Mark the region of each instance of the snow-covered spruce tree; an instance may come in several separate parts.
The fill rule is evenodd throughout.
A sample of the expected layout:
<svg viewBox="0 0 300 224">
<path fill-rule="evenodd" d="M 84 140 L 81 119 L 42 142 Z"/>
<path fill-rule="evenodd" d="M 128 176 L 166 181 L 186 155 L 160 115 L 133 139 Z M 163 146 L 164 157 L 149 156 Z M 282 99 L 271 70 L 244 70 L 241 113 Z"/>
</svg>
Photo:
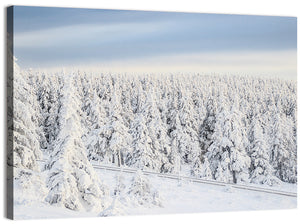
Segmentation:
<svg viewBox="0 0 300 224">
<path fill-rule="evenodd" d="M 190 93 L 190 91 L 182 91 L 183 96 L 182 97 L 179 101 L 179 112 L 178 114 L 180 122 L 181 128 L 182 129 L 184 133 L 183 134 L 187 137 L 183 137 L 183 139 L 187 140 L 187 143 L 183 142 L 180 144 L 184 145 L 185 149 L 180 149 L 181 154 L 184 162 L 188 164 L 192 163 L 195 157 L 200 156 L 201 154 L 201 150 L 199 142 L 199 137 L 198 133 L 200 124 L 197 124 L 196 116 L 197 118 L 196 113 L 194 109 L 192 101 L 192 97 Z"/>
<path fill-rule="evenodd" d="M 107 143 L 106 150 L 109 161 L 116 164 L 120 166 L 124 164 L 124 160 L 131 149 L 130 150 L 131 137 L 128 129 L 124 124 L 121 114 L 122 106 L 121 108 L 119 97 L 117 90 L 116 89 L 113 93 L 109 107 L 108 118 L 106 125 L 103 128 L 106 133 L 107 139 Z"/>
<path fill-rule="evenodd" d="M 39 137 L 37 131 L 38 127 L 36 121 L 37 105 L 35 92 L 31 87 L 26 81 L 28 74 L 22 73 L 15 61 L 14 66 L 14 94 L 13 107 L 14 111 L 13 116 L 13 126 L 14 146 L 13 153 L 14 151 L 13 167 L 21 167 L 33 170 L 38 170 L 38 166 L 35 159 L 41 159 L 41 152 L 39 146 Z"/>
<path fill-rule="evenodd" d="M 127 157 L 126 164 L 134 166 L 141 169 L 147 168 L 148 169 L 152 169 L 159 172 L 165 172 L 172 171 L 172 158 L 169 158 L 171 151 L 169 147 L 169 139 L 167 135 L 167 131 L 166 126 L 161 118 L 161 114 L 155 100 L 154 92 L 151 88 L 147 92 L 143 92 L 140 86 L 139 91 L 142 95 L 137 98 L 139 103 L 138 104 L 137 109 L 130 127 L 130 132 L 132 136 L 133 140 L 132 145 L 133 150 Z"/>
<path fill-rule="evenodd" d="M 105 159 L 106 155 L 107 140 L 109 136 L 105 129 L 105 124 L 107 116 L 107 103 L 106 103 L 110 96 L 108 90 L 111 86 L 107 87 L 103 84 L 109 84 L 102 80 L 105 78 L 101 75 L 95 76 L 93 74 L 89 74 L 83 73 L 78 71 L 78 74 L 80 82 L 77 88 L 81 101 L 81 106 L 83 119 L 80 121 L 82 122 L 83 134 L 82 139 L 84 144 L 87 149 L 87 155 L 89 160 L 102 161 Z"/>
<path fill-rule="evenodd" d="M 159 195 L 158 191 L 154 190 L 147 177 L 144 176 L 141 170 L 138 170 L 132 180 L 132 183 L 129 189 L 128 193 L 132 198 L 134 203 L 141 205 L 151 206 L 152 205 L 158 206 L 162 206 L 162 200 L 160 196 Z"/>
<path fill-rule="evenodd" d="M 83 123 L 85 126 L 85 133 L 83 137 L 83 140 L 86 147 L 89 160 L 101 161 L 104 159 L 106 152 L 107 142 L 108 137 L 105 132 L 106 113 L 104 103 L 100 103 L 99 97 L 94 93 L 91 97 L 85 100 L 84 115 Z"/>
<path fill-rule="evenodd" d="M 197 156 L 194 161 L 191 167 L 191 174 L 194 176 L 205 179 L 211 179 L 213 178 L 212 173 L 210 167 L 210 163 L 206 156 Z"/>
<path fill-rule="evenodd" d="M 112 203 L 104 210 L 100 212 L 99 216 L 104 217 L 108 216 L 125 215 L 124 208 L 128 207 L 127 206 L 128 198 L 126 190 L 126 185 L 122 182 L 124 182 L 124 178 L 122 175 L 122 173 L 120 173 L 115 176 L 116 181 L 116 185 L 113 191 Z"/>
<path fill-rule="evenodd" d="M 183 102 L 182 95 L 182 87 L 179 85 L 169 94 L 171 97 L 167 103 L 169 109 L 167 115 L 168 135 L 171 140 L 171 146 L 172 150 L 171 153 L 173 160 L 180 158 L 180 164 L 187 164 L 191 163 L 193 154 L 199 148 L 198 143 L 199 143 L 197 138 L 196 133 L 193 129 L 193 118 L 189 117 L 189 113 L 193 113 L 187 111 L 189 100 L 186 98 L 187 92 L 185 98 L 188 102 Z"/>
<path fill-rule="evenodd" d="M 82 112 L 83 110 L 83 115 L 84 119 L 82 119 L 82 125 L 85 130 L 84 131 L 85 133 L 90 131 L 90 130 L 94 129 L 94 126 L 97 125 L 98 118 L 98 114 L 96 113 L 95 108 L 98 102 L 97 101 L 97 95 L 96 97 L 90 82 L 93 81 L 89 79 L 92 78 L 85 73 L 83 75 L 82 73 L 78 71 L 77 76 L 79 77 L 75 80 L 81 81 L 76 83 L 77 84 L 76 88 L 77 86 L 76 92 L 77 90 L 79 97 L 80 95 L 81 107 Z"/>
<path fill-rule="evenodd" d="M 72 210 L 79 210 L 98 211 L 102 209 L 102 197 L 106 194 L 104 185 L 101 184 L 93 168 L 87 158 L 86 152 L 81 137 L 81 121 L 80 116 L 81 112 L 79 98 L 74 89 L 75 81 L 73 75 L 65 75 L 65 77 L 59 114 L 60 131 L 55 142 L 55 147 L 50 156 L 48 163 L 49 173 L 47 184 L 49 191 L 46 201 L 50 203 L 65 207 Z"/>
<path fill-rule="evenodd" d="M 245 147 L 247 146 L 247 140 L 245 130 L 241 126 L 240 121 L 242 115 L 237 109 L 237 101 L 234 102 L 230 110 L 227 109 L 228 107 L 226 102 L 221 97 L 218 105 L 222 105 L 216 117 L 216 121 L 215 128 L 212 138 L 213 142 L 208 149 L 207 157 L 211 164 L 212 172 L 216 180 L 220 181 L 238 183 L 241 181 L 248 181 L 248 169 L 250 165 L 250 159 L 246 153 Z"/>
<path fill-rule="evenodd" d="M 261 122 L 258 116 L 253 119 L 251 124 L 250 137 L 250 142 L 251 142 L 249 151 L 251 160 L 250 173 L 250 178 L 252 183 L 266 184 L 271 185 L 278 183 L 277 177 L 274 177 L 274 171 L 272 167 L 269 162 L 269 158 L 270 158 L 268 145 L 266 142 L 266 137 L 263 131 Z"/>
<path fill-rule="evenodd" d="M 271 163 L 274 167 L 276 176 L 283 181 L 292 182 L 297 182 L 296 175 L 297 171 L 296 154 L 296 148 L 293 131 L 291 125 L 293 124 L 284 116 L 286 115 L 281 115 L 277 108 L 273 107 L 272 113 L 271 117 L 273 122 L 271 128 L 271 135 L 270 139 L 271 149 Z"/>
<path fill-rule="evenodd" d="M 32 201 L 42 201 L 46 192 L 45 185 L 40 175 L 40 169 L 36 159 L 42 159 L 42 154 L 40 150 L 39 137 L 38 133 L 39 129 L 37 120 L 38 114 L 38 106 L 34 89 L 28 83 L 28 73 L 22 72 L 14 60 L 13 89 L 13 152 L 13 160 L 8 160 L 9 165 L 13 166 L 14 174 L 14 199 L 15 203 L 22 203 Z"/>
<path fill-rule="evenodd" d="M 40 110 L 39 125 L 42 129 L 40 133 L 40 144 L 42 149 L 45 153 L 49 153 L 54 149 L 52 144 L 58 134 L 58 115 L 60 95 L 61 80 L 58 74 L 47 75 L 44 73 L 40 74 L 38 73 L 32 75 L 35 80 L 36 89 L 37 93 L 37 97 L 39 105 Z"/>
<path fill-rule="evenodd" d="M 194 103 L 192 101 L 192 96 L 191 92 L 183 89 L 182 91 L 182 96 L 179 100 L 178 121 L 176 116 L 175 120 L 176 128 L 171 134 L 175 134 L 176 136 L 178 150 L 184 164 L 190 164 L 191 168 L 191 174 L 196 175 L 200 172 L 201 166 L 203 159 L 203 153 L 201 149 L 199 135 L 200 122 L 203 118 L 198 117 L 194 107 Z M 204 110 L 204 108 L 197 108 L 198 112 Z M 198 104 L 199 107 L 199 101 Z"/>
<path fill-rule="evenodd" d="M 287 140 L 287 148 L 291 150 L 289 150 L 289 155 L 290 155 L 288 160 L 285 160 L 283 167 L 287 167 L 284 170 L 284 168 L 280 170 L 282 172 L 277 175 L 280 176 L 283 181 L 291 183 L 297 183 L 297 138 L 296 129 L 297 122 L 293 122 L 293 118 L 289 117 L 286 117 L 285 122 L 285 124 L 287 132 L 285 133 Z"/>
<path fill-rule="evenodd" d="M 143 109 L 142 113 L 144 114 L 146 125 L 148 129 L 148 133 L 151 140 L 151 147 L 153 156 L 157 157 L 157 161 L 154 165 L 154 169 L 160 172 L 172 172 L 174 164 L 170 159 L 171 150 L 170 145 L 170 140 L 167 134 L 167 129 L 162 120 L 161 121 L 161 116 L 159 110 L 157 106 L 157 102 L 156 98 L 152 89 L 151 88 L 147 94 L 147 98 L 145 103 Z"/>
<path fill-rule="evenodd" d="M 156 89 L 157 87 L 161 90 L 156 91 L 156 105 L 158 112 L 159 110 L 159 115 L 161 119 L 159 129 L 158 127 L 159 133 L 159 138 L 163 141 L 160 144 L 164 145 L 164 150 L 163 154 L 167 156 L 167 160 L 163 159 L 162 162 L 161 172 L 173 172 L 177 173 L 180 172 L 181 162 L 180 155 L 177 148 L 172 136 L 170 135 L 173 130 L 172 119 L 176 113 L 176 105 L 175 107 L 176 102 L 174 99 L 174 93 L 172 93 L 172 89 L 168 83 L 168 79 L 161 81 L 157 79 Z M 154 115 L 155 117 L 158 115 Z"/>
<path fill-rule="evenodd" d="M 199 140 L 202 153 L 205 154 L 212 143 L 213 143 L 212 136 L 214 132 L 216 119 L 216 109 L 215 100 L 210 98 L 209 98 L 206 104 L 206 115 L 200 127 L 199 132 Z"/>
<path fill-rule="evenodd" d="M 139 81 L 137 76 L 137 78 L 134 79 L 132 84 L 133 94 L 131 97 L 131 105 L 133 113 L 134 114 L 139 113 L 142 109 L 143 103 L 145 102 L 145 98 L 146 98 L 144 90 L 143 91 L 142 86 Z"/>
<path fill-rule="evenodd" d="M 131 98 L 134 93 L 133 89 L 131 88 L 132 82 L 132 80 L 130 79 L 126 79 L 126 78 L 125 74 L 124 76 L 121 76 L 118 78 L 124 81 L 120 82 L 119 83 L 120 95 L 119 99 L 122 107 L 121 115 L 123 119 L 123 122 L 126 127 L 130 127 L 130 123 L 132 122 L 133 116 L 133 112 L 131 102 Z"/>
<path fill-rule="evenodd" d="M 175 148 L 178 154 L 179 156 L 180 154 L 180 159 L 182 164 L 188 163 L 186 156 L 188 154 L 186 154 L 190 149 L 189 140 L 190 140 L 188 135 L 186 134 L 184 129 L 182 128 L 180 120 L 178 115 L 176 112 L 174 119 L 171 120 L 171 129 L 170 136 L 172 140 L 171 145 L 171 147 Z"/>
<path fill-rule="evenodd" d="M 153 147 L 152 140 L 150 137 L 149 130 L 147 126 L 147 122 L 142 109 L 142 112 L 135 114 L 135 118 L 131 124 L 130 131 L 133 140 L 132 143 L 132 150 L 127 156 L 126 161 L 126 165 L 135 167 L 139 169 L 152 169 L 160 172 L 161 165 L 160 163 L 158 151 L 155 151 Z"/>
<path fill-rule="evenodd" d="M 201 167 L 199 175 L 200 178 L 208 179 L 212 179 L 212 173 L 210 168 L 210 164 L 207 158 L 205 156 L 204 158 L 204 162 Z"/>
</svg>

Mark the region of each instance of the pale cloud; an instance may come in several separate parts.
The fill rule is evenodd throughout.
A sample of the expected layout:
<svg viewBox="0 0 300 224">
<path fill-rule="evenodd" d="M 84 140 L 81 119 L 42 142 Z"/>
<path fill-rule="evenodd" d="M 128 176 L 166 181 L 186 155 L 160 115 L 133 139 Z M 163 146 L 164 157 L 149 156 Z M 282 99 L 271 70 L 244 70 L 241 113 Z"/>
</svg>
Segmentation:
<svg viewBox="0 0 300 224">
<path fill-rule="evenodd" d="M 158 23 L 150 22 L 144 22 L 143 24 L 135 22 L 128 23 L 108 24 L 95 24 L 75 25 L 65 26 L 54 28 L 44 29 L 26 32 L 16 32 L 14 35 L 14 48 L 38 48 L 42 47 L 63 46 L 63 47 L 72 45 L 77 44 L 89 45 L 88 41 L 99 44 L 106 44 L 114 42 L 120 40 L 120 36 L 122 36 L 122 41 L 129 39 L 141 38 L 146 35 L 153 35 L 153 33 L 159 32 L 161 33 L 164 29 L 168 27 L 168 22 L 162 22 Z"/>
<path fill-rule="evenodd" d="M 250 75 L 262 77 L 274 77 L 295 80 L 297 79 L 297 52 L 292 50 L 282 50 L 278 51 L 258 51 L 226 52 L 215 52 L 192 54 L 180 54 L 146 57 L 147 58 L 131 59 L 117 60 L 106 62 L 101 62 L 93 61 L 93 62 L 64 67 L 65 70 L 70 72 L 78 69 L 97 73 L 102 72 L 106 73 L 108 72 L 124 74 L 136 74 L 145 73 L 149 74 L 186 73 L 213 74 L 246 75 Z M 61 67 L 44 68 L 53 71 L 61 70 Z"/>
<path fill-rule="evenodd" d="M 293 50 L 284 50 L 280 51 L 258 51 L 253 52 L 249 51 L 235 52 L 215 52 L 191 54 L 181 54 L 160 56 L 129 60 L 122 60 L 103 63 L 92 63 L 87 67 L 93 67 L 105 71 L 117 72 L 140 73 L 178 72 L 205 73 L 210 74 L 214 73 L 223 74 L 230 74 L 268 76 L 272 77 L 272 76 L 290 79 L 296 79 L 297 73 L 297 52 Z"/>
</svg>

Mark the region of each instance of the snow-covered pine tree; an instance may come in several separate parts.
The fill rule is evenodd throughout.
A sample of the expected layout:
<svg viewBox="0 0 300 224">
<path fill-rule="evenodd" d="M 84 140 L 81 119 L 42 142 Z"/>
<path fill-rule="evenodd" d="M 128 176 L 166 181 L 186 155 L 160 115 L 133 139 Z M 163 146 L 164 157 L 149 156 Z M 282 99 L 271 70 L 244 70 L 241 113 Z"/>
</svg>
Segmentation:
<svg viewBox="0 0 300 224">
<path fill-rule="evenodd" d="M 45 153 L 50 153 L 53 149 L 53 143 L 58 134 L 58 121 L 57 123 L 58 116 L 60 93 L 61 84 L 60 79 L 57 74 L 55 75 L 47 75 L 44 73 L 40 74 L 34 74 L 33 80 L 34 78 L 37 91 L 37 97 L 39 105 L 40 111 L 40 118 L 39 125 L 42 129 L 40 133 L 41 137 L 40 142 L 41 147 Z"/>
<path fill-rule="evenodd" d="M 28 74 L 21 71 L 18 65 L 14 62 L 14 82 L 13 115 L 13 140 L 14 138 L 13 151 L 14 155 L 13 160 L 13 166 L 37 171 L 39 169 L 35 159 L 41 159 L 42 155 L 40 150 L 38 130 L 37 119 L 36 121 L 38 109 L 36 97 L 34 90 L 26 81 L 26 76 L 28 79 Z"/>
<path fill-rule="evenodd" d="M 201 155 L 196 156 L 191 166 L 191 174 L 194 176 L 205 179 L 211 179 L 213 178 L 211 169 L 210 168 L 210 163 L 208 159 L 207 160 L 206 155 Z"/>
<path fill-rule="evenodd" d="M 49 174 L 47 184 L 49 191 L 46 201 L 51 204 L 55 204 L 74 210 L 80 210 L 84 209 L 89 211 L 93 210 L 98 211 L 102 209 L 102 197 L 106 194 L 104 185 L 101 184 L 92 166 L 88 161 L 84 145 L 81 139 L 82 134 L 80 114 L 82 113 L 80 107 L 79 97 L 74 90 L 75 82 L 73 75 L 65 75 L 64 85 L 59 113 L 60 130 L 56 140 L 54 149 L 51 153 L 48 163 Z"/>
<path fill-rule="evenodd" d="M 237 109 L 237 102 L 235 101 L 231 107 L 231 109 L 228 109 L 227 103 L 222 96 L 219 100 L 220 109 L 216 117 L 215 129 L 212 138 L 212 144 L 208 147 L 207 157 L 211 164 L 212 172 L 216 180 L 220 181 L 237 183 L 241 181 L 248 181 L 248 169 L 250 165 L 250 158 L 247 156 L 245 148 L 246 136 L 245 130 L 241 128 L 240 120 L 241 116 Z"/>
<path fill-rule="evenodd" d="M 287 147 L 289 150 L 289 159 L 285 161 L 282 167 L 277 175 L 281 178 L 281 180 L 286 182 L 293 183 L 297 183 L 297 138 L 296 129 L 297 122 L 294 122 L 292 117 L 286 117 L 284 121 L 285 123 L 286 131 L 285 136 L 286 134 L 287 143 Z"/>
<path fill-rule="evenodd" d="M 155 170 L 162 172 L 172 172 L 174 164 L 169 160 L 171 152 L 170 143 L 170 139 L 167 134 L 167 129 L 161 118 L 159 110 L 157 106 L 157 102 L 156 98 L 152 89 L 151 88 L 147 94 L 146 101 L 144 105 L 142 113 L 144 114 L 146 120 L 146 124 L 148 129 L 149 136 L 151 140 L 152 156 L 157 159 L 155 166 Z"/>
<path fill-rule="evenodd" d="M 134 115 L 134 119 L 131 124 L 130 131 L 132 138 L 132 152 L 128 154 L 126 161 L 126 165 L 132 165 L 137 168 L 142 169 L 151 169 L 160 172 L 162 165 L 160 149 L 157 147 L 164 147 L 164 145 L 159 145 L 157 133 L 157 125 L 156 121 L 159 122 L 159 118 L 152 98 L 151 93 L 148 93 L 148 96 L 143 104 L 140 105 L 140 110 Z"/>
<path fill-rule="evenodd" d="M 248 169 L 250 165 L 250 159 L 247 153 L 247 148 L 249 143 L 245 126 L 245 115 L 239 109 L 240 102 L 238 97 L 234 97 L 230 112 L 230 119 L 229 127 L 229 138 L 233 144 L 234 148 L 230 154 L 230 160 L 231 158 L 230 165 L 232 170 L 233 178 L 233 183 L 238 183 L 242 181 L 247 183 L 249 180 L 249 171 Z"/>
<path fill-rule="evenodd" d="M 212 143 L 213 143 L 212 136 L 214 132 L 216 119 L 216 104 L 214 99 L 213 98 L 209 98 L 206 104 L 206 115 L 200 127 L 199 132 L 199 140 L 202 153 L 205 154 Z"/>
<path fill-rule="evenodd" d="M 42 159 L 42 154 L 40 148 L 38 131 L 39 129 L 37 117 L 38 117 L 38 107 L 35 90 L 28 83 L 28 73 L 21 71 L 15 60 L 14 61 L 13 88 L 13 120 L 12 129 L 13 147 L 12 151 L 13 155 L 8 155 L 8 165 L 13 166 L 14 188 L 14 199 L 15 203 L 25 203 L 33 200 L 36 201 L 42 201 L 46 193 L 45 184 L 40 175 L 40 169 L 36 159 Z M 14 158 L 11 161 L 10 158 Z"/>
<path fill-rule="evenodd" d="M 85 130 L 83 132 L 88 133 L 96 127 L 93 126 L 97 125 L 98 117 L 98 115 L 95 110 L 97 106 L 97 98 L 98 98 L 93 90 L 91 83 L 91 76 L 88 76 L 86 73 L 82 74 L 79 71 L 77 75 L 80 82 L 77 83 L 77 91 L 81 101 L 81 110 L 82 108 L 84 118 L 82 122 L 84 123 L 82 125 Z"/>
<path fill-rule="evenodd" d="M 212 173 L 210 168 L 210 164 L 207 158 L 205 156 L 204 158 L 204 162 L 201 167 L 199 175 L 200 178 L 207 179 L 212 179 Z"/>
<path fill-rule="evenodd" d="M 296 147 L 294 144 L 294 138 L 293 131 L 291 126 L 291 122 L 284 116 L 286 115 L 281 115 L 277 108 L 273 107 L 273 109 L 271 112 L 271 118 L 273 122 L 272 124 L 271 131 L 270 141 L 271 145 L 271 163 L 274 167 L 276 176 L 283 181 L 294 182 L 296 181 L 295 175 L 296 177 Z"/>
<path fill-rule="evenodd" d="M 82 125 L 85 125 L 85 133 L 82 139 L 87 149 L 88 158 L 89 160 L 102 161 L 104 158 L 106 153 L 107 147 L 108 136 L 105 135 L 107 134 L 105 131 L 106 126 L 105 126 L 107 119 L 107 114 L 105 109 L 106 105 L 105 102 L 102 102 L 95 92 L 91 96 L 84 100 L 85 104 L 84 110 L 85 118 Z"/>
<path fill-rule="evenodd" d="M 124 81 L 120 82 L 119 80 L 120 98 L 119 96 L 120 103 L 122 107 L 121 115 L 123 120 L 123 122 L 126 127 L 130 127 L 130 123 L 132 122 L 133 116 L 133 112 L 131 102 L 131 98 L 134 93 L 133 89 L 131 88 L 132 82 L 132 80 L 130 79 L 126 79 L 126 76 L 124 75 L 122 76 L 121 76 L 118 78 Z"/>
<path fill-rule="evenodd" d="M 130 129 L 130 133 L 132 136 L 133 141 L 132 144 L 132 151 L 127 155 L 126 160 L 126 165 L 135 167 L 140 169 L 144 169 L 146 168 L 150 169 L 157 166 L 153 165 L 157 162 L 153 160 L 151 142 L 151 138 L 149 137 L 148 130 L 145 119 L 141 113 L 137 113 L 131 125 Z"/>
<path fill-rule="evenodd" d="M 131 141 L 131 137 L 128 129 L 124 124 L 121 114 L 122 107 L 121 106 L 119 96 L 119 92 L 115 89 L 112 96 L 109 108 L 108 122 L 107 122 L 105 127 L 110 130 L 107 142 L 107 149 L 106 147 L 107 155 L 111 158 L 111 162 L 116 164 L 120 166 L 124 164 L 124 160 L 129 152 L 131 151 L 130 145 Z"/>
<path fill-rule="evenodd" d="M 184 90 L 186 91 L 182 91 L 183 96 L 179 100 L 179 110 L 178 114 L 180 122 L 181 128 L 185 137 L 181 138 L 186 141 L 188 142 L 181 142 L 180 150 L 182 158 L 185 163 L 189 164 L 193 162 L 195 158 L 201 156 L 201 150 L 199 142 L 199 135 L 198 137 L 199 129 L 200 124 L 197 124 L 196 115 L 193 105 L 192 100 L 192 96 L 189 91 Z M 182 145 L 184 145 L 185 149 L 182 149 Z"/>
<path fill-rule="evenodd" d="M 144 176 L 141 170 L 138 170 L 132 180 L 132 183 L 128 192 L 128 194 L 135 200 L 133 201 L 138 203 L 136 204 L 143 205 L 151 205 L 162 206 L 161 199 L 158 192 L 157 191 L 153 189 L 153 187 L 147 177 Z"/>
<path fill-rule="evenodd" d="M 251 160 L 250 174 L 250 178 L 252 183 L 265 184 L 272 185 L 277 183 L 278 181 L 276 177 L 274 177 L 274 171 L 272 167 L 269 162 L 270 155 L 269 154 L 268 144 L 266 142 L 266 138 L 263 132 L 262 126 L 259 115 L 253 119 L 251 124 L 250 135 L 250 142 L 251 142 L 249 151 Z"/>
<path fill-rule="evenodd" d="M 143 104 L 145 101 L 145 93 L 143 89 L 142 90 L 142 85 L 140 83 L 138 79 L 138 77 L 137 77 L 133 80 L 132 87 L 133 95 L 131 97 L 131 105 L 133 113 L 134 114 L 139 113 L 142 109 Z"/>
</svg>

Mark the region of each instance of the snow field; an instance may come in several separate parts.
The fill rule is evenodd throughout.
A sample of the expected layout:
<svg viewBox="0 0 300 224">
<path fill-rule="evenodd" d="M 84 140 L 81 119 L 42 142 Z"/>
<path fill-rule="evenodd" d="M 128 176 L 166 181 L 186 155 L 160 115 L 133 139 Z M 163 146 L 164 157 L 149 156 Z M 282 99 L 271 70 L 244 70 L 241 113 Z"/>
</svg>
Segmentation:
<svg viewBox="0 0 300 224">
<path fill-rule="evenodd" d="M 127 193 L 136 174 L 121 173 L 107 170 L 97 170 L 96 172 L 100 179 L 110 187 L 110 189 L 116 189 L 118 184 L 118 178 L 121 178 L 124 185 L 124 188 L 121 196 L 115 198 L 114 190 L 109 191 L 110 197 L 107 198 L 107 209 L 99 213 L 91 212 L 73 211 L 60 206 L 50 205 L 46 203 L 39 203 L 17 204 L 15 207 L 15 214 L 17 219 L 61 218 L 70 217 L 88 217 L 101 216 L 138 215 L 188 213 L 211 212 L 239 211 L 248 210 L 292 209 L 297 207 L 297 198 L 251 191 L 235 189 L 229 187 L 208 185 L 179 180 L 166 179 L 155 175 L 148 175 L 147 178 L 151 184 L 152 189 L 158 191 L 161 205 L 157 206 L 151 203 L 139 204 L 135 197 Z M 292 184 L 286 184 L 280 188 L 284 190 L 296 191 L 296 187 Z"/>
</svg>

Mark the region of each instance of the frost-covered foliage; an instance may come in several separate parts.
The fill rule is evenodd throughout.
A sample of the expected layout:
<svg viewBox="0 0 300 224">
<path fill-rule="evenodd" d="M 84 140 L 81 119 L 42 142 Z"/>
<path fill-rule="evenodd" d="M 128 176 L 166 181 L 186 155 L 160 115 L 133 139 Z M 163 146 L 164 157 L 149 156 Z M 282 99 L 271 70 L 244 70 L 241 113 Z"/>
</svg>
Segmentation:
<svg viewBox="0 0 300 224">
<path fill-rule="evenodd" d="M 16 63 L 14 63 L 14 89 L 13 112 L 13 153 L 14 151 L 13 164 L 11 164 L 15 167 L 21 167 L 26 169 L 37 170 L 39 169 L 35 160 L 41 158 L 41 153 L 39 145 L 39 134 L 38 136 L 39 129 L 37 117 L 39 116 L 38 111 L 37 102 L 35 90 L 28 84 L 29 74 L 27 73 L 22 73 Z"/>
<path fill-rule="evenodd" d="M 37 202 L 44 202 L 46 196 L 48 191 L 45 185 L 45 182 L 41 174 L 41 172 L 28 169 L 26 169 L 14 168 L 14 193 L 13 198 L 14 196 L 14 203 L 18 205 L 28 206 Z"/>
<path fill-rule="evenodd" d="M 63 84 L 62 81 L 62 77 L 54 76 L 55 77 L 48 76 L 44 73 L 39 73 L 36 78 L 31 80 L 31 85 L 36 89 L 37 93 L 37 98 L 39 105 L 39 112 L 40 114 L 39 125 L 43 130 L 39 133 L 40 137 L 40 146 L 42 151 L 49 154 L 53 149 L 54 145 L 53 144 L 55 141 L 59 131 L 58 117 L 59 111 L 61 93 L 61 89 Z"/>
<path fill-rule="evenodd" d="M 131 207 L 135 208 L 140 207 L 144 207 L 148 208 L 155 207 L 162 207 L 162 199 L 158 192 L 150 182 L 149 179 L 144 176 L 141 170 L 138 170 L 133 177 L 129 178 L 131 175 L 122 172 L 122 171 L 115 176 L 115 185 L 112 192 L 112 196 L 110 204 L 106 209 L 100 212 L 99 216 L 110 216 L 121 215 L 126 214 L 125 210 Z"/>
<path fill-rule="evenodd" d="M 45 187 L 45 184 L 40 174 L 40 169 L 36 159 L 41 159 L 42 155 L 39 144 L 40 138 L 39 133 L 42 132 L 38 124 L 38 119 L 40 115 L 38 109 L 38 102 L 36 98 L 36 93 L 34 88 L 29 84 L 30 80 L 30 74 L 26 72 L 22 72 L 14 60 L 13 93 L 14 96 L 13 101 L 13 117 L 12 132 L 13 144 L 12 155 L 8 155 L 8 165 L 13 166 L 14 188 L 18 190 L 14 194 L 15 203 L 30 203 L 37 200 L 41 202 L 44 198 L 47 191 Z"/>
<path fill-rule="evenodd" d="M 274 171 L 269 161 L 269 156 L 270 156 L 267 150 L 267 146 L 260 119 L 258 117 L 254 119 L 253 118 L 251 125 L 250 132 L 250 141 L 251 139 L 250 151 L 249 151 L 251 159 L 251 172 L 250 174 L 251 182 L 258 183 L 269 183 L 267 184 L 272 185 L 277 182 L 277 177 L 276 179 L 273 175 Z"/>
<path fill-rule="evenodd" d="M 134 198 L 133 202 L 136 202 L 141 205 L 147 204 L 145 205 L 151 205 L 162 206 L 161 198 L 160 197 L 158 191 L 155 190 L 149 181 L 147 177 L 144 176 L 141 170 L 137 170 L 135 177 L 133 178 L 132 183 L 128 192 L 128 195 L 132 196 Z"/>
<path fill-rule="evenodd" d="M 211 168 L 215 179 L 224 182 L 231 182 L 236 183 L 242 181 L 247 181 L 248 177 L 248 169 L 250 165 L 250 159 L 245 149 L 246 149 L 248 142 L 245 129 L 243 126 L 242 121 L 243 115 L 237 108 L 238 105 L 236 101 L 232 104 L 231 108 L 227 107 L 228 103 L 224 100 L 220 98 L 219 106 L 220 108 L 216 117 L 216 121 L 212 138 L 212 144 L 208 148 L 207 157 L 211 164 Z"/>
<path fill-rule="evenodd" d="M 59 161 L 58 157 L 70 162 L 61 164 L 62 167 L 72 164 L 73 158 L 83 158 L 83 164 L 88 164 L 86 158 L 91 161 L 110 165 L 123 166 L 165 173 L 180 173 L 182 167 L 189 167 L 191 175 L 203 178 L 235 183 L 248 182 L 272 184 L 277 178 L 284 182 L 297 183 L 297 145 L 296 138 L 297 128 L 296 83 L 284 80 L 234 76 L 206 76 L 194 74 L 136 75 L 128 75 L 74 72 L 71 78 L 72 90 L 67 103 L 65 98 L 66 90 L 65 77 L 70 73 L 62 72 L 57 73 L 30 71 L 22 88 L 29 85 L 33 92 L 27 90 L 20 95 L 32 94 L 36 99 L 33 109 L 34 118 L 25 118 L 33 128 L 27 130 L 26 139 L 35 139 L 23 141 L 25 146 L 31 141 L 38 141 L 31 153 L 34 154 L 36 145 L 43 151 L 45 157 L 51 156 L 52 162 Z M 67 119 L 64 110 L 72 111 L 72 119 L 64 123 Z M 76 108 L 69 103 L 76 99 Z M 70 150 L 70 153 L 59 154 L 65 150 Z M 18 114 L 23 109 L 19 108 Z"/>
<path fill-rule="evenodd" d="M 81 138 L 82 134 L 79 98 L 74 91 L 74 78 L 70 75 L 65 75 L 64 86 L 62 93 L 58 120 L 60 129 L 54 145 L 53 151 L 51 152 L 49 162 L 47 166 L 49 170 L 49 176 L 47 181 L 47 185 L 49 192 L 46 200 L 51 204 L 57 204 L 73 210 L 79 210 L 98 211 L 102 209 L 102 198 L 105 194 L 105 188 L 100 182 L 90 162 L 88 161 L 85 148 Z"/>
</svg>

